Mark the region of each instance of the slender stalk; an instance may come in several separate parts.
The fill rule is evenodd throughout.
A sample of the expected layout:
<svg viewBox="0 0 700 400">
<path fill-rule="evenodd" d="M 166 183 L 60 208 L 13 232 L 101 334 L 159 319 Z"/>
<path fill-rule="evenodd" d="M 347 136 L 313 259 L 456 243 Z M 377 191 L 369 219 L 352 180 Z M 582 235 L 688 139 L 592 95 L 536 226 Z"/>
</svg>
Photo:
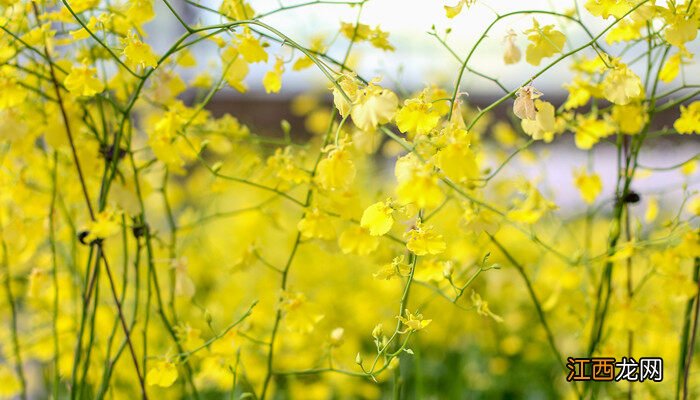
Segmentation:
<svg viewBox="0 0 700 400">
<path fill-rule="evenodd" d="M 27 391 L 27 385 L 23 363 L 22 353 L 20 347 L 18 329 L 18 317 L 16 301 L 12 290 L 12 286 L 11 282 L 12 278 L 8 256 L 8 249 L 4 238 L 0 235 L 2 250 L 3 283 L 6 297 L 10 310 L 10 323 L 12 350 L 14 358 L 15 370 L 20 383 L 20 399 L 27 400 L 28 396 Z"/>
</svg>

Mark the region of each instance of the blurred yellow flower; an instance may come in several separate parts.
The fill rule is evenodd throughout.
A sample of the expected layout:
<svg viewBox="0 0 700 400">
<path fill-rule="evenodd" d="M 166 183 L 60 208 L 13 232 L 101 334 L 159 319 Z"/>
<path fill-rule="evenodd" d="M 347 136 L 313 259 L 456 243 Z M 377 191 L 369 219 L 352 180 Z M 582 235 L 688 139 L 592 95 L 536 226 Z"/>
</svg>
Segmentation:
<svg viewBox="0 0 700 400">
<path fill-rule="evenodd" d="M 575 178 L 574 182 L 579 191 L 582 198 L 588 204 L 592 204 L 601 192 L 603 187 L 602 182 L 598 174 L 594 173 L 589 174 L 584 171 L 586 170 L 580 170 L 575 172 Z"/>
<path fill-rule="evenodd" d="M 316 180 L 321 188 L 328 190 L 347 190 L 352 184 L 356 175 L 356 168 L 347 149 L 347 144 L 343 143 L 339 147 L 331 146 L 327 156 L 320 161 L 317 167 L 316 176 Z"/>
<path fill-rule="evenodd" d="M 526 61 L 532 65 L 538 66 L 543 58 L 551 57 L 553 55 L 562 51 L 566 38 L 563 33 L 556 30 L 553 25 L 540 26 L 537 20 L 533 19 L 533 27 L 525 32 L 528 36 L 528 40 L 531 42 L 526 49 Z"/>
<path fill-rule="evenodd" d="M 247 63 L 268 62 L 268 55 L 263 45 L 258 39 L 253 36 L 247 27 L 242 33 L 236 36 L 236 43 L 238 52 L 242 55 L 243 58 Z"/>
<path fill-rule="evenodd" d="M 415 227 L 405 234 L 408 240 L 406 247 L 413 253 L 419 256 L 427 255 L 429 254 L 433 255 L 442 253 L 447 247 L 442 235 L 438 234 L 431 225 L 423 225 L 419 220 Z"/>
<path fill-rule="evenodd" d="M 515 39 L 517 35 L 513 29 L 509 29 L 504 39 L 505 47 L 503 57 L 504 63 L 507 65 L 514 64 L 520 61 L 521 57 L 521 52 L 519 48 L 515 45 Z"/>
<path fill-rule="evenodd" d="M 278 57 L 272 70 L 268 71 L 265 75 L 263 79 L 263 83 L 266 93 L 276 93 L 280 91 L 282 84 L 282 75 L 284 71 L 284 61 Z"/>
<path fill-rule="evenodd" d="M 335 232 L 329 216 L 323 214 L 319 209 L 315 208 L 306 213 L 305 217 L 298 222 L 297 227 L 303 238 L 308 239 L 316 238 L 326 240 L 333 239 L 335 236 Z"/>
<path fill-rule="evenodd" d="M 676 131 L 681 134 L 685 134 L 700 133 L 700 101 L 695 101 L 686 106 L 680 105 L 680 117 L 675 121 L 673 126 Z"/>
<path fill-rule="evenodd" d="M 157 361 L 153 367 L 147 372 L 146 379 L 147 383 L 152 386 L 156 385 L 164 388 L 169 387 L 175 382 L 178 376 L 177 368 L 172 362 L 166 361 Z"/>
<path fill-rule="evenodd" d="M 82 64 L 80 67 L 73 66 L 70 73 L 65 77 L 64 84 L 69 91 L 79 96 L 89 97 L 101 92 L 104 90 L 104 83 L 96 77 L 96 68 L 90 68 L 87 64 Z"/>
<path fill-rule="evenodd" d="M 381 236 L 389 232 L 394 222 L 392 215 L 394 210 L 391 205 L 391 199 L 387 199 L 386 201 L 374 203 L 364 210 L 360 223 L 361 227 L 368 229 L 370 235 L 375 236 Z"/>
<path fill-rule="evenodd" d="M 126 58 L 128 63 L 133 66 L 150 67 L 155 68 L 158 64 L 158 60 L 150 45 L 143 42 L 139 39 L 135 33 L 130 32 L 128 37 L 124 41 L 126 45 L 123 50 L 123 54 Z"/>
</svg>

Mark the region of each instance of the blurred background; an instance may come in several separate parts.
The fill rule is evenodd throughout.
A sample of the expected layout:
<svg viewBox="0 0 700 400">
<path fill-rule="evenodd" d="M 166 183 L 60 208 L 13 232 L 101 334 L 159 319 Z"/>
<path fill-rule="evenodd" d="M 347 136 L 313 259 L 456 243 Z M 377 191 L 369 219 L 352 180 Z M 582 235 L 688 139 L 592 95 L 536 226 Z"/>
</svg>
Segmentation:
<svg viewBox="0 0 700 400">
<path fill-rule="evenodd" d="M 576 1 L 531 0 L 525 3 L 505 0 L 477 1 L 452 20 L 446 17 L 444 6 L 457 4 L 452 0 L 370 0 L 364 4 L 359 21 L 387 32 L 395 51 L 383 51 L 365 43 L 354 45 L 349 64 L 365 79 L 383 75 L 382 84 L 406 96 L 431 84 L 437 84 L 452 92 L 460 63 L 456 56 L 463 59 L 497 15 L 524 9 L 553 10 L 562 13 L 576 13 Z M 279 120 L 289 120 L 294 135 L 306 136 L 303 117 L 292 112 L 292 103 L 297 95 L 317 88 L 320 100 L 330 103 L 331 98 L 326 77 L 313 67 L 299 72 L 286 68 L 280 93 L 273 95 L 265 94 L 261 81 L 274 62 L 272 57 L 268 63 L 252 64 L 246 81 L 248 92 L 240 93 L 228 87 L 219 92 L 208 108 L 216 115 L 228 112 L 261 133 L 273 136 L 281 135 Z M 539 177 L 543 185 L 557 189 L 546 193 L 562 207 L 585 208 L 573 183 L 573 170 L 589 163 L 603 180 L 603 199 L 613 197 L 616 165 L 615 146 L 603 141 L 590 152 L 575 149 L 571 133 L 566 133 L 550 144 L 535 143 L 530 149 L 536 162 L 522 164 L 506 170 L 527 178 Z M 344 37 L 336 37 L 339 24 L 356 22 L 359 7 L 343 3 L 303 5 L 309 0 L 251 1 L 257 16 L 284 7 L 288 9 L 265 16 L 262 20 L 306 47 L 316 38 L 334 38 L 327 54 L 341 60 L 349 43 Z M 700 140 L 684 137 L 682 142 L 668 136 L 653 140 L 640 156 L 644 170 L 633 189 L 641 194 L 657 195 L 662 203 L 674 207 L 681 202 L 682 192 L 668 192 L 668 188 L 680 188 L 683 181 L 691 188 L 698 183 L 698 175 L 686 176 L 677 171 L 663 169 L 692 158 L 700 153 Z M 532 15 L 516 15 L 496 24 L 474 53 L 469 66 L 496 79 L 510 91 L 529 81 L 530 77 L 555 58 L 546 58 L 538 68 L 522 61 L 512 66 L 502 62 L 504 37 L 510 28 L 517 33 L 516 43 L 523 53 L 527 44 L 525 31 L 532 27 Z M 484 107 L 504 95 L 504 90 L 492 81 L 467 71 L 460 86 L 463 100 L 473 108 Z M 161 2 L 156 2 L 156 18 L 146 28 L 154 33 L 146 40 L 158 51 L 163 52 L 184 30 Z M 557 107 L 566 100 L 567 92 L 563 85 L 573 77 L 569 62 L 561 62 L 534 81 L 533 85 L 544 93 L 544 98 Z M 219 9 L 220 1 L 191 0 L 173 3 L 189 24 L 214 24 L 223 22 L 222 17 L 206 9 Z M 214 43 L 206 42 L 193 48 L 198 66 L 181 72 L 184 79 L 192 78 L 201 72 L 210 70 L 215 77 L 220 68 L 218 48 Z M 567 36 L 567 49 L 577 48 L 590 40 L 580 26 L 560 18 L 537 14 L 540 25 L 553 24 Z M 700 68 L 695 62 L 683 66 L 682 77 L 671 84 L 661 84 L 659 92 L 679 86 L 679 81 L 689 84 L 697 83 Z M 579 4 L 578 9 L 584 23 L 593 35 L 600 33 L 613 20 L 604 21 L 591 15 Z M 678 117 L 677 110 L 656 116 L 653 126 L 657 128 L 670 127 Z M 512 122 L 511 99 L 495 110 L 493 121 L 503 120 Z M 646 42 L 640 42 L 625 51 L 624 61 L 635 60 L 646 48 Z M 619 44 L 609 44 L 602 38 L 600 44 L 610 55 L 617 55 L 625 48 Z M 290 48 L 270 43 L 286 60 L 299 55 Z M 697 39 L 687 46 L 693 54 L 700 49 L 700 43 Z M 630 67 L 644 77 L 645 62 Z M 433 33 L 444 39 L 451 52 Z"/>
</svg>

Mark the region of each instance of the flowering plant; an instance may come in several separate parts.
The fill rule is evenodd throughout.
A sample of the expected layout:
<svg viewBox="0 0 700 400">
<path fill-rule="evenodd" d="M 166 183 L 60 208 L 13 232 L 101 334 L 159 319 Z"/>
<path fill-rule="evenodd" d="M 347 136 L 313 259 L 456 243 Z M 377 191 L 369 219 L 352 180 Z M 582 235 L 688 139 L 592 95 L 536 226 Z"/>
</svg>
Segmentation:
<svg viewBox="0 0 700 400">
<path fill-rule="evenodd" d="M 464 55 L 453 47 L 453 36 L 433 26 L 428 33 L 458 64 L 449 84 L 426 75 L 427 86 L 410 91 L 354 68 L 356 51 L 391 52 L 400 47 L 382 27 L 363 24 L 370 0 L 310 1 L 259 7 L 242 0 L 205 1 L 131 0 L 0 0 L 0 276 L 6 301 L 0 304 L 0 398 L 221 398 L 224 394 L 244 398 L 421 398 L 447 395 L 586 397 L 631 395 L 692 398 L 700 393 L 694 380 L 700 273 L 700 197 L 696 191 L 697 142 L 687 135 L 700 134 L 700 91 L 689 75 L 700 18 L 699 1 L 587 0 L 544 10 L 526 8 L 497 14 Z M 245 93 L 254 85 L 272 96 L 307 68 L 327 80 L 326 98 L 305 91 L 291 104 L 303 127 L 281 120 L 280 132 L 260 132 L 232 114 L 215 115 L 209 107 L 223 90 Z M 631 357 L 638 354 L 662 357 L 667 368 L 664 382 L 610 386 L 565 381 L 567 355 Z M 569 143 L 588 158 L 570 176 L 581 197 L 573 205 L 557 204 L 555 191 L 562 183 L 519 173 L 523 165 L 547 166 L 547 147 Z M 344 7 L 355 19 L 340 22 L 336 32 L 308 39 L 291 37 L 267 22 L 271 16 L 313 11 L 318 7 Z M 491 40 L 503 46 L 502 62 L 521 83 L 512 87 L 476 66 L 477 51 Z M 672 140 L 694 149 L 694 155 L 655 167 L 644 163 L 644 150 Z M 537 87 L 561 63 L 574 71 L 561 103 Z M 435 5 L 451 25 L 467 21 L 481 2 L 463 0 Z M 677 184 L 655 193 L 634 190 L 640 180 L 669 171 L 678 174 Z M 147 30 L 157 11 L 177 22 L 181 35 L 174 40 Z M 463 94 L 474 86 L 491 86 L 503 95 L 482 108 Z M 597 150 L 612 149 L 614 167 L 606 175 L 598 166 Z M 216 23 L 191 21 L 183 10 L 197 11 Z M 198 54 L 215 54 L 206 72 Z M 519 31 L 508 22 L 525 18 L 529 26 Z M 168 42 L 165 51 L 156 51 L 155 38 Z M 265 70 L 261 79 L 251 79 L 255 68 Z"/>
</svg>

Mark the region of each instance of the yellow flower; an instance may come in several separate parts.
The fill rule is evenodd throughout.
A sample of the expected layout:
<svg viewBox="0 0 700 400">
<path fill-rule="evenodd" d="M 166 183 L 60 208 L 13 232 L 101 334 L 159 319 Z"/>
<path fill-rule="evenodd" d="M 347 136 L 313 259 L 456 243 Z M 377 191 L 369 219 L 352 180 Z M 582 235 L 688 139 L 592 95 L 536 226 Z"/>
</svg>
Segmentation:
<svg viewBox="0 0 700 400">
<path fill-rule="evenodd" d="M 673 81 L 677 77 L 680 72 L 680 67 L 682 63 L 682 54 L 683 53 L 679 52 L 668 58 L 661 69 L 659 73 L 659 79 L 664 82 L 669 83 Z"/>
<path fill-rule="evenodd" d="M 236 36 L 236 40 L 238 48 L 238 52 L 240 53 L 247 63 L 266 62 L 268 61 L 268 55 L 259 40 L 252 35 L 249 29 L 245 29 L 242 33 Z"/>
<path fill-rule="evenodd" d="M 274 154 L 269 157 L 266 162 L 267 169 L 277 180 L 287 184 L 282 187 L 286 188 L 290 184 L 297 184 L 309 181 L 309 175 L 294 163 L 295 157 L 290 147 L 286 147 L 285 149 L 277 148 Z"/>
<path fill-rule="evenodd" d="M 687 162 L 681 167 L 681 171 L 684 175 L 689 176 L 693 174 L 697 169 L 698 163 L 696 160 L 692 160 Z"/>
<path fill-rule="evenodd" d="M 648 202 L 648 203 L 644 218 L 645 222 L 649 223 L 653 222 L 657 218 L 659 210 L 659 206 L 658 201 L 656 197 L 651 197 Z"/>
<path fill-rule="evenodd" d="M 545 199 L 537 189 L 535 185 L 527 183 L 526 188 L 526 197 L 524 201 L 516 201 L 516 208 L 508 212 L 507 217 L 513 221 L 520 222 L 527 224 L 535 224 L 546 212 L 557 208 L 555 204 Z"/>
<path fill-rule="evenodd" d="M 361 227 L 368 229 L 370 235 L 375 236 L 381 236 L 387 233 L 391 228 L 394 222 L 392 215 L 394 210 L 391 206 L 391 199 L 388 199 L 383 202 L 378 202 L 371 205 L 364 211 L 360 223 Z"/>
<path fill-rule="evenodd" d="M 601 192 L 603 187 L 602 182 L 598 174 L 593 173 L 589 174 L 582 170 L 575 173 L 575 179 L 574 181 L 575 185 L 579 190 L 581 196 L 587 204 L 592 204 Z"/>
<path fill-rule="evenodd" d="M 11 74 L 11 67 L 0 67 L 0 110 L 16 106 L 22 103 L 27 96 L 27 92 L 17 81 Z"/>
<path fill-rule="evenodd" d="M 101 92 L 104 90 L 104 83 L 96 77 L 96 69 L 92 68 L 85 64 L 79 67 L 73 66 L 70 73 L 65 77 L 64 84 L 69 91 L 80 96 L 89 97 Z"/>
<path fill-rule="evenodd" d="M 346 149 L 346 145 L 341 145 L 340 147 L 334 148 L 329 152 L 327 157 L 321 160 L 318 165 L 316 175 L 316 180 L 321 187 L 326 190 L 347 190 L 352 184 L 356 175 L 356 169 L 348 151 Z"/>
<path fill-rule="evenodd" d="M 507 65 L 517 63 L 521 58 L 521 53 L 519 49 L 515 44 L 515 38 L 517 35 L 513 29 L 509 29 L 509 30 L 504 40 L 505 44 L 505 48 L 503 56 L 504 63 Z"/>
<path fill-rule="evenodd" d="M 648 120 L 648 115 L 646 109 L 639 103 L 632 103 L 625 105 L 613 105 L 612 114 L 612 118 L 622 133 L 633 135 L 639 133 L 643 128 Z"/>
<path fill-rule="evenodd" d="M 614 16 L 616 18 L 621 18 L 636 4 L 629 0 L 588 0 L 585 5 L 585 7 L 593 16 L 600 16 L 605 19 L 609 18 L 610 16 Z"/>
<path fill-rule="evenodd" d="M 12 398 L 20 394 L 22 387 L 20 381 L 11 370 L 10 368 L 4 365 L 0 365 L 0 398 Z"/>
<path fill-rule="evenodd" d="M 619 42 L 625 42 L 638 39 L 642 37 L 642 28 L 646 27 L 646 20 L 642 19 L 634 20 L 635 21 L 625 20 L 620 21 L 607 35 L 605 39 L 608 44 L 613 44 Z"/>
<path fill-rule="evenodd" d="M 432 103 L 425 101 L 424 96 L 406 100 L 403 107 L 396 113 L 396 122 L 397 126 L 402 133 L 406 133 L 410 140 L 417 135 L 424 135 L 429 133 L 437 125 L 440 118 L 440 114 L 432 108 Z"/>
<path fill-rule="evenodd" d="M 249 71 L 249 67 L 247 62 L 242 57 L 237 54 L 230 59 L 230 61 L 227 60 L 227 53 L 225 50 L 222 59 L 225 63 L 225 79 L 230 86 L 242 93 L 247 92 L 247 87 L 244 81 Z M 228 48 L 231 53 L 236 51 L 232 48 Z"/>
<path fill-rule="evenodd" d="M 435 163 L 450 179 L 456 182 L 464 182 L 471 179 L 475 179 L 479 177 L 479 169 L 474 152 L 471 149 L 468 142 L 455 142 L 449 144 L 437 152 L 435 156 Z"/>
<path fill-rule="evenodd" d="M 333 96 L 334 104 L 343 118 L 347 117 L 350 113 L 352 105 L 356 98 L 359 88 L 354 75 L 344 74 L 339 77 L 337 81 L 339 88 L 333 84 Z"/>
<path fill-rule="evenodd" d="M 443 236 L 435 232 L 432 226 L 428 225 L 427 226 L 418 221 L 415 228 L 414 228 L 405 234 L 408 239 L 406 247 L 416 255 L 421 256 L 429 254 L 433 255 L 442 253 L 446 248 L 446 244 L 443 238 Z"/>
<path fill-rule="evenodd" d="M 396 277 L 404 277 L 409 275 L 411 268 L 411 266 L 404 261 L 404 257 L 405 256 L 401 255 L 394 258 L 391 263 L 384 266 L 381 269 L 375 273 L 373 273 L 373 278 L 380 280 L 389 280 Z"/>
<path fill-rule="evenodd" d="M 688 212 L 694 215 L 695 216 L 700 216 L 700 196 L 695 196 L 693 199 L 688 202 L 688 204 L 687 208 Z"/>
<path fill-rule="evenodd" d="M 251 19 L 255 16 L 255 12 L 248 2 L 241 0 L 224 0 L 221 5 L 219 9 L 220 13 L 235 21 L 242 20 Z"/>
<path fill-rule="evenodd" d="M 602 138 L 612 134 L 615 130 L 614 126 L 606 121 L 598 119 L 595 115 L 587 115 L 589 116 L 578 115 L 576 121 L 576 125 L 574 129 L 575 135 L 575 143 L 578 148 L 584 150 L 590 149 L 594 145 Z"/>
<path fill-rule="evenodd" d="M 608 256 L 606 260 L 616 262 L 626 260 L 633 256 L 635 252 L 635 241 L 630 241 L 632 242 L 627 242 L 617 247 L 612 255 Z"/>
<path fill-rule="evenodd" d="M 152 386 L 155 385 L 166 388 L 171 386 L 176 381 L 178 374 L 176 366 L 172 362 L 166 361 L 159 361 L 147 372 L 146 379 L 147 383 Z"/>
<path fill-rule="evenodd" d="M 395 166 L 395 173 L 398 183 L 396 190 L 397 196 L 402 204 L 414 204 L 418 207 L 423 208 L 437 207 L 442 202 L 444 195 L 438 184 L 438 179 L 433 172 L 433 165 L 421 162 L 414 153 L 410 153 L 398 159 Z"/>
<path fill-rule="evenodd" d="M 353 40 L 356 42 L 363 41 L 368 41 L 375 47 L 387 51 L 392 51 L 395 49 L 388 40 L 389 33 L 381 30 L 378 26 L 373 29 L 368 25 L 360 23 L 356 25 L 352 23 L 341 22 L 340 33 L 348 39 Z"/>
<path fill-rule="evenodd" d="M 537 20 L 533 19 L 533 27 L 525 32 L 528 34 L 528 40 L 531 42 L 526 49 L 526 61 L 532 65 L 538 66 L 543 58 L 551 57 L 553 55 L 562 51 L 566 39 L 564 34 L 554 29 L 554 25 L 547 25 L 541 28 Z"/>
<path fill-rule="evenodd" d="M 613 68 L 606 76 L 603 82 L 603 94 L 607 100 L 615 104 L 624 105 L 643 97 L 644 93 L 641 80 L 637 75 L 624 64 L 616 60 L 612 60 Z"/>
<path fill-rule="evenodd" d="M 683 134 L 700 133 L 700 101 L 695 101 L 687 106 L 680 105 L 680 116 L 674 123 L 674 128 L 678 133 Z"/>
<path fill-rule="evenodd" d="M 308 301 L 307 297 L 302 292 L 297 292 L 283 291 L 280 307 L 284 314 L 287 329 L 292 332 L 309 333 L 313 332 L 317 323 L 323 319 L 324 315 L 317 312 L 314 304 Z"/>
<path fill-rule="evenodd" d="M 698 25 L 697 17 L 694 16 L 690 17 L 680 14 L 673 14 L 665 18 L 668 25 L 664 32 L 664 36 L 667 42 L 677 47 L 682 48 L 684 47 L 685 43 L 692 41 L 697 37 Z"/>
<path fill-rule="evenodd" d="M 492 318 L 497 322 L 503 322 L 503 318 L 495 314 L 491 311 L 489 307 L 488 302 L 484 301 L 479 294 L 472 290 L 471 297 L 472 304 L 475 308 L 477 313 L 480 315 Z"/>
<path fill-rule="evenodd" d="M 125 38 L 126 45 L 123 50 L 123 54 L 126 58 L 128 63 L 133 66 L 151 67 L 154 68 L 158 66 L 158 60 L 151 47 L 151 46 L 143 42 L 137 37 L 135 33 L 131 32 L 126 40 Z"/>
<path fill-rule="evenodd" d="M 555 134 L 562 132 L 563 125 L 558 122 L 555 116 L 555 108 L 551 103 L 537 99 L 534 103 L 534 106 L 536 110 L 535 119 L 522 119 L 521 126 L 524 132 L 529 135 L 535 140 L 543 140 L 548 143 L 552 141 Z"/>
<path fill-rule="evenodd" d="M 423 329 L 431 323 L 433 319 L 427 320 L 423 319 L 423 315 L 418 313 L 414 314 L 410 313 L 407 309 L 405 311 L 406 317 L 400 316 L 395 317 L 400 320 L 402 324 L 412 331 L 418 331 Z"/>
<path fill-rule="evenodd" d="M 340 248 L 345 255 L 351 253 L 359 255 L 366 255 L 370 254 L 376 250 L 379 244 L 379 240 L 374 236 L 370 235 L 366 228 L 360 226 L 357 226 L 346 229 L 340 236 L 338 242 Z"/>
<path fill-rule="evenodd" d="M 577 77 L 570 83 L 563 86 L 568 90 L 569 94 L 567 100 L 564 104 L 564 109 L 568 110 L 577 108 L 587 104 L 591 97 L 599 97 L 603 95 L 599 84 L 594 84 L 591 82 Z"/>
<path fill-rule="evenodd" d="M 335 231 L 332 225 L 332 222 L 328 216 L 321 213 L 319 209 L 314 209 L 307 212 L 304 218 L 298 222 L 297 227 L 302 236 L 303 239 L 309 239 L 316 238 L 326 240 L 333 239 L 335 236 Z"/>
<path fill-rule="evenodd" d="M 367 87 L 358 91 L 357 97 L 351 111 L 351 116 L 354 123 L 357 127 L 363 130 L 371 130 L 382 124 L 390 122 L 394 117 L 398 103 L 398 98 L 392 91 L 380 87 L 371 82 Z"/>
<path fill-rule="evenodd" d="M 153 10 L 153 0 L 133 0 L 130 2 L 130 6 L 126 12 L 126 15 L 128 19 L 139 25 L 151 20 L 154 18 L 155 14 Z"/>
<path fill-rule="evenodd" d="M 311 52 L 316 53 L 324 53 L 328 50 L 324 43 L 324 36 L 315 36 L 311 41 L 311 43 L 308 48 Z M 300 71 L 305 69 L 311 67 L 314 63 L 311 58 L 302 53 L 298 59 L 294 63 L 292 67 L 293 71 Z"/>
<path fill-rule="evenodd" d="M 458 0 L 458 3 L 453 6 L 444 5 L 445 13 L 448 18 L 453 18 L 462 12 L 463 7 L 465 6 L 469 7 L 474 4 L 477 0 Z"/>
<path fill-rule="evenodd" d="M 278 57 L 275 64 L 274 68 L 266 73 L 263 79 L 263 85 L 265 89 L 266 93 L 276 93 L 280 91 L 282 84 L 282 75 L 284 71 L 284 63 L 282 59 Z"/>
<path fill-rule="evenodd" d="M 120 232 L 121 228 L 120 213 L 110 210 L 105 210 L 95 215 L 95 220 L 90 222 L 87 227 L 87 236 L 83 239 L 87 244 L 95 240 L 104 239 Z"/>
</svg>

